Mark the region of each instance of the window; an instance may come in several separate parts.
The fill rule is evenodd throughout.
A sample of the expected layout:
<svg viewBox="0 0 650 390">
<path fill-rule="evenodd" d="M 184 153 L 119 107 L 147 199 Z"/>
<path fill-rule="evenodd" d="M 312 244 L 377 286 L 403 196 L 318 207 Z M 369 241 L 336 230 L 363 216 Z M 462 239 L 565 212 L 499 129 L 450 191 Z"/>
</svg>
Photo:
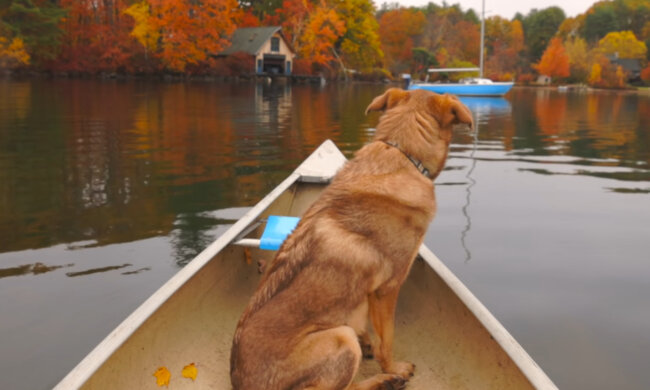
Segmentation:
<svg viewBox="0 0 650 390">
<path fill-rule="evenodd" d="M 280 50 L 280 39 L 276 37 L 272 37 L 271 40 L 271 51 L 274 52 L 279 52 Z"/>
</svg>

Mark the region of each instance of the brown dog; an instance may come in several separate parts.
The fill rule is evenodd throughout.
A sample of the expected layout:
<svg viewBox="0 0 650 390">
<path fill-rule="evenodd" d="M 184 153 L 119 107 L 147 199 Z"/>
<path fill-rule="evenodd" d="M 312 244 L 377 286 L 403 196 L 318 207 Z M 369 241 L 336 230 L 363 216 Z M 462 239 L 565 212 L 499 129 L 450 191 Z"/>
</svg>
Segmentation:
<svg viewBox="0 0 650 390">
<path fill-rule="evenodd" d="M 472 124 L 471 112 L 454 97 L 420 90 L 409 91 L 390 89 L 385 93 L 375 98 L 365 111 L 385 111 L 379 122 L 373 142 L 363 147 L 340 171 L 318 200 L 309 208 L 294 231 L 286 240 L 264 274 L 259 286 L 238 323 L 231 352 L 231 381 L 235 390 L 316 389 L 381 389 L 402 388 L 414 372 L 414 364 L 393 361 L 392 352 L 395 308 L 399 291 L 410 269 L 436 208 L 433 181 L 443 168 L 450 144 L 452 125 L 460 123 Z M 352 384 L 362 356 L 358 336 L 367 339 L 366 324 L 368 316 L 380 341 L 373 351 L 384 373 Z"/>
</svg>

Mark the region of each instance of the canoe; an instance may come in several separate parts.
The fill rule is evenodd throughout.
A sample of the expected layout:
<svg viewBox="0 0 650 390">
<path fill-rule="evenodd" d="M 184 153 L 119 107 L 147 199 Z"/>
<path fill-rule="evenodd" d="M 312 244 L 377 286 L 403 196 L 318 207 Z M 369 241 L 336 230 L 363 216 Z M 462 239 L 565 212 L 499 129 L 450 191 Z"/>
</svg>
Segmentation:
<svg viewBox="0 0 650 390">
<path fill-rule="evenodd" d="M 154 373 L 162 367 L 171 374 L 167 389 L 231 389 L 229 374 L 229 354 L 236 323 L 260 279 L 256 262 L 260 259 L 270 260 L 275 252 L 253 247 L 264 230 L 264 222 L 270 215 L 300 216 L 316 199 L 346 159 L 332 141 L 325 141 L 290 175 L 228 230 L 175 275 L 130 315 L 81 361 L 54 389 L 60 390 L 81 389 L 159 389 Z M 394 354 L 397 359 L 409 360 L 416 364 L 416 371 L 407 389 L 556 389 L 555 385 L 518 343 L 495 318 L 424 244 L 401 291 L 397 310 Z M 358 377 L 370 376 L 380 370 L 373 360 L 364 360 Z M 181 371 L 193 362 L 197 374 L 194 380 L 183 376 Z"/>
</svg>

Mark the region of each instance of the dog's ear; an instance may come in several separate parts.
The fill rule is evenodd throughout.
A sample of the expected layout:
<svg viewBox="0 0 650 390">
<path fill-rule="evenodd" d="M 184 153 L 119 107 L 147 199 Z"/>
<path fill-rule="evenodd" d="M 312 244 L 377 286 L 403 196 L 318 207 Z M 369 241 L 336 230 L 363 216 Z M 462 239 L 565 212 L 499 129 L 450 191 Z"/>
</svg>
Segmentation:
<svg viewBox="0 0 650 390">
<path fill-rule="evenodd" d="M 474 124 L 471 112 L 456 96 L 444 94 L 446 95 L 438 95 L 430 97 L 428 103 L 429 109 L 439 122 L 441 127 L 445 128 L 451 125 L 463 123 L 468 125 L 472 129 Z"/>
<path fill-rule="evenodd" d="M 370 111 L 384 111 L 394 107 L 401 101 L 409 99 L 409 94 L 407 91 L 397 88 L 390 88 L 383 94 L 373 99 L 373 100 L 367 108 L 365 112 L 366 116 Z"/>
</svg>

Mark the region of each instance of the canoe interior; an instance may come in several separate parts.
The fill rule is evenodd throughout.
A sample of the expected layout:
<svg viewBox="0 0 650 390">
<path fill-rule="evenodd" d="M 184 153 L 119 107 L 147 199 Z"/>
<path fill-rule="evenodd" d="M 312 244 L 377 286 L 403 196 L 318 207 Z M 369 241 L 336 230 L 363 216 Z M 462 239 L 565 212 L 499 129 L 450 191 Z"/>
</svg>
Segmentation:
<svg viewBox="0 0 650 390">
<path fill-rule="evenodd" d="M 231 389 L 229 378 L 229 356 L 232 338 L 237 321 L 259 280 L 257 259 L 270 260 L 275 253 L 229 245 L 189 280 L 148 319 L 90 378 L 82 388 L 87 389 L 158 389 L 153 373 L 163 365 L 172 373 L 168 389 Z M 533 388 L 518 368 L 474 316 L 461 302 L 447 285 L 423 260 L 419 259 L 414 265 L 410 275 L 401 292 L 396 321 L 395 355 L 397 359 L 410 360 L 416 364 L 416 372 L 407 389 L 526 389 Z M 300 216 L 324 188 L 321 184 L 296 183 L 272 203 L 264 214 Z M 198 376 L 194 382 L 181 376 L 182 367 L 194 362 L 198 369 Z M 380 372 L 375 361 L 364 361 L 359 374 L 360 378 Z M 260 237 L 259 228 L 248 237 Z"/>
</svg>

